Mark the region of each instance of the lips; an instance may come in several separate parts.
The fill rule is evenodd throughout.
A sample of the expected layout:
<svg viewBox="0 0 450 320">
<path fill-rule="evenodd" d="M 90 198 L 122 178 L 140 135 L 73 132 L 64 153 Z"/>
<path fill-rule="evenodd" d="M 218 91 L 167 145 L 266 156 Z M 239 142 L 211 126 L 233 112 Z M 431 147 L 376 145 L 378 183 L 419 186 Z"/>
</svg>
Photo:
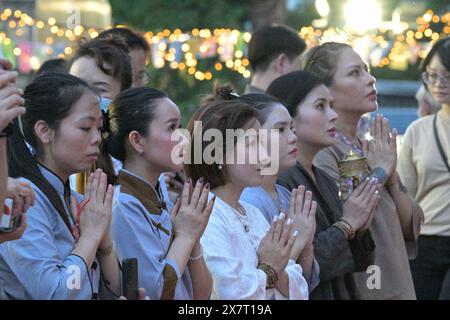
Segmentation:
<svg viewBox="0 0 450 320">
<path fill-rule="evenodd" d="M 335 137 L 337 132 L 335 127 L 332 128 L 327 131 L 328 132 L 330 136 Z"/>
<path fill-rule="evenodd" d="M 296 156 L 298 152 L 298 151 L 295 147 L 290 153 L 289 151 L 289 155 L 291 155 Z"/>
<path fill-rule="evenodd" d="M 97 160 L 99 157 L 99 153 L 97 152 L 98 153 L 93 153 L 88 155 L 87 157 L 94 158 Z"/>
<path fill-rule="evenodd" d="M 371 91 L 367 96 L 370 100 L 375 101 L 377 98 L 377 92 L 375 89 Z"/>
</svg>

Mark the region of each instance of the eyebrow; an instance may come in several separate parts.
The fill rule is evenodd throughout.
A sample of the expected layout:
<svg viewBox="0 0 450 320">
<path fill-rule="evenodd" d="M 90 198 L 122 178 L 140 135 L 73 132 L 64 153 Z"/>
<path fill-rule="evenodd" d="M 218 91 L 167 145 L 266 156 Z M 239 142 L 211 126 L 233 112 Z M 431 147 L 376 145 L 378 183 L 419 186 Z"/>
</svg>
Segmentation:
<svg viewBox="0 0 450 320">
<path fill-rule="evenodd" d="M 178 122 L 179 119 L 177 118 L 171 118 L 173 119 L 170 119 L 165 123 Z"/>
<path fill-rule="evenodd" d="M 96 122 L 97 121 L 101 119 L 98 119 L 92 116 L 87 116 L 85 117 L 84 117 L 80 119 L 76 120 L 79 121 L 81 121 L 79 122 L 87 120 Z"/>
<path fill-rule="evenodd" d="M 274 127 L 279 125 L 283 126 L 289 124 L 291 124 L 291 122 L 281 121 L 279 122 L 277 122 L 273 125 Z"/>
<path fill-rule="evenodd" d="M 314 103 L 314 104 L 318 102 L 327 102 L 327 100 L 323 98 L 319 98 L 315 100 Z"/>
</svg>

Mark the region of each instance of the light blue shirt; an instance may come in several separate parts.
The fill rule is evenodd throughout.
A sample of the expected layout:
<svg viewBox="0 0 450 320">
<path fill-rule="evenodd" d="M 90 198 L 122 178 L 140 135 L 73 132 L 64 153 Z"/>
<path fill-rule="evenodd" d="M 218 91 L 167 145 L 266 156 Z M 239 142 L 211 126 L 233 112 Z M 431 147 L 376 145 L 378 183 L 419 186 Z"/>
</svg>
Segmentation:
<svg viewBox="0 0 450 320">
<path fill-rule="evenodd" d="M 35 205 L 27 211 L 27 227 L 21 239 L 0 244 L 0 283 L 3 299 L 50 299 L 65 300 L 78 299 L 82 300 L 91 299 L 94 294 L 98 293 L 100 276 L 98 262 L 93 263 L 93 268 L 88 267 L 81 257 L 71 254 L 74 248 L 75 242 L 74 238 L 62 219 L 45 194 L 36 185 L 24 178 L 20 180 L 29 182 L 35 193 Z M 71 218 L 70 212 L 64 202 L 64 184 L 62 180 L 49 170 L 40 165 L 39 167 L 43 175 L 56 190 L 62 201 L 67 213 Z M 78 201 L 82 200 L 80 195 L 72 191 L 71 195 Z M 70 220 L 72 226 L 74 221 Z"/>
<path fill-rule="evenodd" d="M 277 200 L 273 199 L 270 194 L 266 192 L 262 186 L 255 187 L 251 187 L 245 188 L 241 195 L 240 200 L 251 204 L 256 207 L 261 211 L 270 225 L 272 222 L 274 217 L 279 215 L 281 211 L 287 213 L 289 209 L 289 205 L 291 194 L 289 190 L 284 187 L 280 185 L 275 185 L 278 196 Z"/>
<path fill-rule="evenodd" d="M 122 192 L 122 188 L 120 185 L 116 190 L 119 194 L 113 205 L 113 214 L 110 234 L 115 246 L 116 252 L 120 261 L 129 258 L 138 258 L 138 264 L 139 287 L 145 288 L 146 294 L 152 299 L 161 299 L 164 285 L 164 270 L 168 264 L 176 271 L 177 281 L 175 292 L 174 299 L 181 300 L 188 300 L 193 298 L 192 286 L 188 268 L 186 267 L 185 272 L 181 275 L 178 265 L 170 259 L 166 258 L 167 253 L 171 242 L 172 230 L 172 224 L 170 215 L 167 210 L 162 210 L 161 214 L 149 212 L 143 204 L 135 197 L 127 193 Z M 152 186 L 139 177 L 129 171 L 123 169 L 121 170 L 136 179 L 139 179 L 140 187 L 144 185 L 144 191 L 154 193 Z M 158 224 L 169 233 L 162 232 L 161 228 L 155 227 Z"/>
<path fill-rule="evenodd" d="M 278 199 L 274 199 L 262 186 L 245 188 L 241 195 L 240 200 L 248 203 L 259 209 L 270 224 L 273 222 L 273 218 L 283 212 L 287 214 L 289 210 L 289 205 L 291 196 L 291 192 L 283 186 L 277 184 L 275 185 L 278 196 Z M 314 259 L 312 277 L 311 281 L 308 282 L 310 292 L 317 287 L 320 281 L 319 275 L 320 269 L 316 259 Z"/>
</svg>

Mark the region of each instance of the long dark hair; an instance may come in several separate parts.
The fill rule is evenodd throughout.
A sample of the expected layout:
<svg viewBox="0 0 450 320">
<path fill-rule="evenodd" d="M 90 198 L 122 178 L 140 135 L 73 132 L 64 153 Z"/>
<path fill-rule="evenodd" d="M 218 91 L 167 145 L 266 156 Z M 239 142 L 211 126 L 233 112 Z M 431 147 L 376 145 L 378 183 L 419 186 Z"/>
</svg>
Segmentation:
<svg viewBox="0 0 450 320">
<path fill-rule="evenodd" d="M 14 178 L 21 177 L 28 179 L 34 184 L 45 194 L 59 214 L 69 229 L 71 231 L 70 221 L 63 204 L 56 190 L 45 178 L 42 174 L 38 166 L 37 158 L 42 155 L 42 147 L 38 141 L 34 131 L 34 127 L 37 122 L 42 120 L 53 130 L 58 131 L 62 120 L 68 116 L 73 106 L 86 91 L 92 91 L 86 82 L 72 75 L 59 73 L 46 73 L 35 78 L 32 83 L 26 87 L 24 94 L 26 113 L 18 119 L 13 122 L 13 133 L 8 139 L 8 164 L 10 176 Z M 36 154 L 32 154 L 26 142 L 32 146 Z"/>
</svg>

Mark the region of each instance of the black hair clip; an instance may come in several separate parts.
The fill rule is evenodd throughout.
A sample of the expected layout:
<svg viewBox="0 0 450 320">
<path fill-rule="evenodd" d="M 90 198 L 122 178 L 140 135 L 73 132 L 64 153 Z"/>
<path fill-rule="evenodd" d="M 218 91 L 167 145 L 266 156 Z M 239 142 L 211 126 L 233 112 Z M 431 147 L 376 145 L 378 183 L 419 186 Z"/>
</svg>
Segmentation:
<svg viewBox="0 0 450 320">
<path fill-rule="evenodd" d="M 109 135 L 111 131 L 110 130 L 110 121 L 109 110 L 106 111 L 102 110 L 102 126 L 101 131 L 103 139 L 106 139 Z"/>
</svg>

